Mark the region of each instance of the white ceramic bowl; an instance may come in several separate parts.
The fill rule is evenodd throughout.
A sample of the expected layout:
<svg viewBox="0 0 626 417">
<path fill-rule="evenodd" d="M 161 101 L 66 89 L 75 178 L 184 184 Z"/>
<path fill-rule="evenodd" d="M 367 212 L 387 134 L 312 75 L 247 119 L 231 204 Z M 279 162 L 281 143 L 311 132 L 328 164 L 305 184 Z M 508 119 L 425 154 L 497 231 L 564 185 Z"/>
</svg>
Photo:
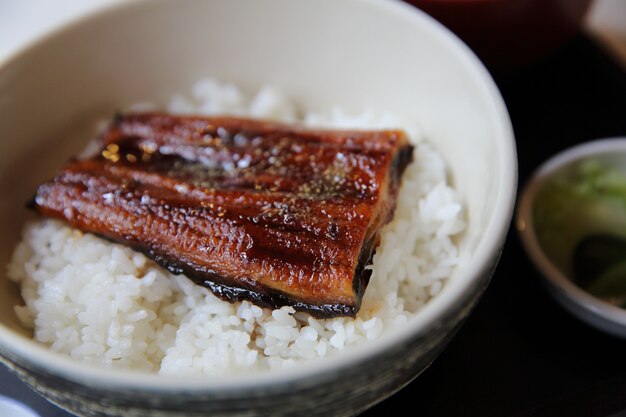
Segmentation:
<svg viewBox="0 0 626 417">
<path fill-rule="evenodd" d="M 626 337 L 626 310 L 615 306 L 592 295 L 579 287 L 557 267 L 542 249 L 537 239 L 533 217 L 533 209 L 536 197 L 541 188 L 552 176 L 574 164 L 586 159 L 592 158 L 626 172 L 626 138 L 609 138 L 581 144 L 565 150 L 550 158 L 539 167 L 525 185 L 520 197 L 516 217 L 516 226 L 523 244 L 531 259 L 541 273 L 547 288 L 559 303 L 570 312 L 583 321 L 601 330 L 619 337 Z"/>
<path fill-rule="evenodd" d="M 516 226 L 523 245 L 533 262 L 541 273 L 548 290 L 563 307 L 580 319 L 588 324 L 608 333 L 621 337 L 626 337 L 626 310 L 613 305 L 598 298 L 580 288 L 558 268 L 542 249 L 537 239 L 533 217 L 533 210 L 536 196 L 545 182 L 557 173 L 580 161 L 591 158 L 626 172 L 626 138 L 609 138 L 581 144 L 565 150 L 552 157 L 539 167 L 523 188 L 519 201 L 516 216 Z"/>
<path fill-rule="evenodd" d="M 469 253 L 442 291 L 416 317 L 377 341 L 351 349 L 348 353 L 281 372 L 197 379 L 165 378 L 87 366 L 53 353 L 33 342 L 19 325 L 12 308 L 20 300 L 16 289 L 4 278 L 0 280 L 0 352 L 5 362 L 40 393 L 70 410 L 83 415 L 166 416 L 225 415 L 354 415 L 392 394 L 420 374 L 443 349 L 482 294 L 497 263 L 511 219 L 516 189 L 517 171 L 514 139 L 506 108 L 489 74 L 467 47 L 434 20 L 410 6 L 397 1 L 357 0 L 242 0 L 182 1 L 150 0 L 119 5 L 74 22 L 17 54 L 0 67 L 0 185 L 3 195 L 0 205 L 0 264 L 7 264 L 25 216 L 24 203 L 31 195 L 37 183 L 49 176 L 89 136 L 86 129 L 97 119 L 137 101 L 165 101 L 175 92 L 188 91 L 193 82 L 207 76 L 253 89 L 265 84 L 275 85 L 306 108 L 321 111 L 337 104 L 351 112 L 369 108 L 417 121 L 444 156 L 450 168 L 450 178 L 466 204 L 469 225 L 459 244 Z"/>
<path fill-rule="evenodd" d="M 0 396 L 0 415 L 4 416 L 17 417 L 40 417 L 37 413 L 28 407 L 24 404 L 10 397 Z"/>
</svg>

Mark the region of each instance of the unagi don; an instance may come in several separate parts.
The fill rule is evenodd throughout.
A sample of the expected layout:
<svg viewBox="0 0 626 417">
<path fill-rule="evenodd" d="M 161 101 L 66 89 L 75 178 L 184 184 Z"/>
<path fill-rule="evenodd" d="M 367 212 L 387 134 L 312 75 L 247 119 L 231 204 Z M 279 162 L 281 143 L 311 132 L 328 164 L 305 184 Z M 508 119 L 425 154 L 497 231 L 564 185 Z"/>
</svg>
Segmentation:
<svg viewBox="0 0 626 417">
<path fill-rule="evenodd" d="M 312 130 L 301 126 L 229 117 L 178 116 L 155 113 L 118 115 L 98 139 L 101 149 L 96 155 L 82 159 L 72 158 L 53 179 L 39 186 L 32 205 L 38 213 L 63 220 L 72 226 L 140 250 L 176 274 L 183 274 L 228 301 L 249 300 L 266 308 L 288 305 L 317 317 L 354 316 L 358 310 L 371 273 L 366 267 L 371 261 L 382 227 L 392 218 L 401 174 L 412 158 L 412 148 L 404 132 L 397 130 L 370 131 Z"/>
</svg>

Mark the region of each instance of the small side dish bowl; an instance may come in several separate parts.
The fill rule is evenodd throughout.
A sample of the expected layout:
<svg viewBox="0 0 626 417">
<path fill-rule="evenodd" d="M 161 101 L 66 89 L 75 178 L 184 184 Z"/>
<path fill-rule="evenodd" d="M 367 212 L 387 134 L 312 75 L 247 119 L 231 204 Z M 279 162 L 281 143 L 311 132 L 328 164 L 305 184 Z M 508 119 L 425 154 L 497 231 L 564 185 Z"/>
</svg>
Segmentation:
<svg viewBox="0 0 626 417">
<path fill-rule="evenodd" d="M 424 371 L 450 341 L 486 288 L 497 263 L 512 219 L 517 182 L 517 163 L 514 139 L 508 114 L 497 87 L 481 63 L 461 41 L 427 15 L 404 2 L 383 0 L 268 0 L 252 2 L 241 0 L 137 0 L 113 6 L 73 22 L 26 48 L 0 65 L 0 223 L 0 265 L 7 266 L 26 215 L 25 205 L 38 183 L 48 178 L 90 133 L 93 123 L 133 103 L 148 101 L 162 103 L 179 91 L 188 91 L 194 82 L 207 76 L 251 90 L 270 83 L 310 112 L 339 107 L 353 113 L 369 109 L 416 121 L 427 139 L 441 152 L 447 165 L 449 178 L 464 204 L 467 227 L 457 243 L 464 255 L 441 291 L 414 316 L 379 339 L 355 347 L 348 352 L 283 370 L 199 378 L 167 376 L 94 367 L 55 353 L 32 340 L 32 335 L 21 327 L 13 308 L 21 302 L 16 285 L 0 272 L 0 357 L 29 384 L 48 399 L 75 413 L 88 416 L 294 416 L 354 416 L 396 392 Z"/>
<path fill-rule="evenodd" d="M 580 242 L 589 242 L 589 238 L 606 240 L 605 236 L 616 236 L 615 239 L 621 239 L 626 231 L 617 216 L 607 212 L 609 206 L 593 203 L 592 211 L 585 213 L 585 202 L 581 203 L 577 196 L 586 196 L 594 192 L 595 184 L 584 183 L 585 179 L 577 173 L 578 167 L 587 167 L 582 169 L 591 170 L 593 176 L 605 175 L 598 169 L 609 169 L 626 179 L 626 138 L 609 138 L 584 143 L 565 150 L 552 157 L 539 167 L 524 187 L 520 195 L 516 216 L 516 226 L 523 245 L 532 261 L 540 272 L 549 291 L 563 307 L 584 322 L 610 334 L 620 337 L 626 337 L 626 310 L 591 293 L 575 283 L 576 270 L 572 265 L 581 265 L 588 255 L 580 250 Z M 537 211 L 539 197 L 559 199 L 558 207 L 572 207 L 567 213 L 555 211 L 548 216 L 555 219 L 560 218 L 569 227 L 559 236 L 550 236 L 550 242 L 563 242 L 563 255 L 552 256 L 548 253 L 554 253 L 555 247 L 546 249 L 546 243 L 542 247 L 538 224 Z M 570 198 L 551 189 L 542 195 L 549 185 L 562 180 L 564 174 L 569 177 L 572 172 L 582 182 L 577 186 L 576 195 Z M 600 177 L 601 182 L 600 187 L 605 189 L 614 185 L 607 185 L 606 178 Z M 577 221 L 570 221 L 569 213 L 579 216 Z M 567 262 L 554 260 L 558 258 L 569 258 Z M 607 253 L 606 245 L 600 251 Z"/>
</svg>

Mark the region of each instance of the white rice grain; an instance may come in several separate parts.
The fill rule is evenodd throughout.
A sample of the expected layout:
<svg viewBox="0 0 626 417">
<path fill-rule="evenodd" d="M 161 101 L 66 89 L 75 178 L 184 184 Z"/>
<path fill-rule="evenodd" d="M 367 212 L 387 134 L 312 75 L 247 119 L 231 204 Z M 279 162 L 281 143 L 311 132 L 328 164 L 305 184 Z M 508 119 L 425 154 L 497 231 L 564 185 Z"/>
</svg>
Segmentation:
<svg viewBox="0 0 626 417">
<path fill-rule="evenodd" d="M 25 305 L 15 307 L 16 314 L 26 328 L 33 329 L 35 339 L 56 351 L 84 362 L 110 367 L 136 369 L 168 375 L 212 375 L 289 367 L 298 363 L 334 355 L 355 345 L 380 338 L 391 328 L 404 324 L 444 288 L 460 257 L 454 238 L 464 229 L 464 208 L 456 192 L 447 183 L 445 162 L 433 146 L 422 139 L 419 127 L 399 120 L 391 115 L 378 115 L 371 111 L 351 115 L 336 107 L 327 113 L 309 113 L 300 118 L 296 105 L 271 85 L 263 88 L 250 98 L 235 86 L 208 79 L 195 84 L 190 96 L 176 95 L 166 109 L 178 113 L 231 114 L 287 121 L 301 120 L 310 125 L 343 128 L 404 128 L 416 145 L 413 162 L 405 172 L 393 221 L 385 226 L 373 262 L 371 279 L 356 318 L 317 319 L 288 307 L 272 310 L 261 308 L 247 301 L 231 304 L 220 299 L 185 277 L 173 275 L 139 253 L 70 228 L 55 220 L 38 220 L 25 226 L 21 243 L 16 247 L 8 271 L 9 277 L 20 284 Z"/>
</svg>

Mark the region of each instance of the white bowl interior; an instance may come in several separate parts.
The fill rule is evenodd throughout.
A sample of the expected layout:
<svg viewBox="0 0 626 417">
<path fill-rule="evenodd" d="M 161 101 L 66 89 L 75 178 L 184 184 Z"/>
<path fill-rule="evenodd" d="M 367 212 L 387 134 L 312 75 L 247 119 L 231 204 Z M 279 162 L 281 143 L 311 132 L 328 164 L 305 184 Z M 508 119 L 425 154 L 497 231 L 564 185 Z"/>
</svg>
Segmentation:
<svg viewBox="0 0 626 417">
<path fill-rule="evenodd" d="M 23 204 L 31 197 L 37 183 L 46 178 L 87 139 L 94 122 L 132 103 L 148 100 L 164 103 L 174 93 L 189 90 L 194 81 L 207 76 L 234 83 L 252 91 L 265 84 L 274 84 L 308 110 L 325 110 L 337 105 L 355 113 L 367 108 L 417 121 L 427 136 L 443 154 L 450 168 L 451 180 L 467 205 L 469 226 L 460 244 L 469 255 L 444 289 L 402 332 L 419 330 L 455 303 L 478 276 L 491 271 L 509 225 L 515 192 L 517 173 L 514 141 L 506 109 L 497 90 L 484 68 L 460 41 L 427 16 L 400 2 L 367 0 L 318 0 L 295 2 L 288 0 L 250 2 L 243 0 L 181 1 L 134 1 L 96 14 L 61 30 L 17 55 L 0 69 L 0 185 L 5 196 L 0 202 L 0 223 L 4 232 L 0 241 L 0 264 L 7 264 L 27 213 Z M 10 330 L 21 331 L 12 309 L 19 296 L 4 278 L 2 282 L 0 344 L 13 350 L 18 346 L 31 352 L 33 358 L 42 353 L 34 344 L 14 337 Z"/>
<path fill-rule="evenodd" d="M 543 251 L 535 233 L 533 217 L 533 210 L 536 196 L 545 182 L 554 175 L 570 168 L 579 161 L 591 158 L 626 174 L 626 138 L 609 138 L 590 142 L 575 146 L 560 153 L 551 158 L 539 167 L 523 189 L 517 212 L 516 226 L 520 234 L 521 240 L 531 259 L 544 277 L 550 291 L 565 308 L 583 321 L 606 332 L 622 337 L 626 337 L 626 310 L 620 308 L 595 297 L 577 286 L 553 263 Z"/>
</svg>

